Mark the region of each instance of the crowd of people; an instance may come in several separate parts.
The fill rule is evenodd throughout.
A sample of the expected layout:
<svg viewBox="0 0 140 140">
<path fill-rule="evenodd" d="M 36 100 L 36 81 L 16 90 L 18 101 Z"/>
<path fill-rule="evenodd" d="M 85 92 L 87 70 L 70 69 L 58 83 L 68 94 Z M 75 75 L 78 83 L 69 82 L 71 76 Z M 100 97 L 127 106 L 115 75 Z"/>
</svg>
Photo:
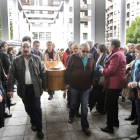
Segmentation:
<svg viewBox="0 0 140 140">
<path fill-rule="evenodd" d="M 114 126 L 119 128 L 118 109 L 118 101 L 120 94 L 122 97 L 122 102 L 125 102 L 126 96 L 132 103 L 132 110 L 130 115 L 124 119 L 127 121 L 132 121 L 131 125 L 138 125 L 137 134 L 130 136 L 130 139 L 136 139 L 140 140 L 140 44 L 132 44 L 130 43 L 126 46 L 121 46 L 119 39 L 112 39 L 109 45 L 101 43 L 97 43 L 93 45 L 93 41 L 91 40 L 81 44 L 76 44 L 71 41 L 68 43 L 68 47 L 65 52 L 63 49 L 61 51 L 55 50 L 55 44 L 50 41 L 49 40 L 46 44 L 47 49 L 43 53 L 39 51 L 40 45 L 39 41 L 33 41 L 33 47 L 31 47 L 32 42 L 30 37 L 26 36 L 22 38 L 22 44 L 21 49 L 19 52 L 7 47 L 7 43 L 5 41 L 1 41 L 0 46 L 0 128 L 4 126 L 4 118 L 13 116 L 5 112 L 5 105 L 7 105 L 8 99 L 13 97 L 13 92 L 15 83 L 17 86 L 17 92 L 18 96 L 22 99 L 26 111 L 30 118 L 31 128 L 33 131 L 37 131 L 38 138 L 42 139 L 44 136 L 42 129 L 42 116 L 41 103 L 40 98 L 44 89 L 49 95 L 48 100 L 52 100 L 55 93 L 55 91 L 51 91 L 47 89 L 47 72 L 43 63 L 41 62 L 43 61 L 52 59 L 61 61 L 66 67 L 65 82 L 65 90 L 63 94 L 64 99 L 66 96 L 66 90 L 67 92 L 67 107 L 70 108 L 69 114 L 68 123 L 74 123 L 74 116 L 81 117 L 81 124 L 82 130 L 86 135 L 90 135 L 89 124 L 87 119 L 88 115 L 88 106 L 93 114 L 94 115 L 102 115 L 107 114 L 107 122 L 104 123 L 107 124 L 99 129 L 104 132 L 110 133 L 114 133 Z M 11 100 L 9 105 L 15 105 Z M 96 110 L 92 111 L 94 106 L 96 106 Z M 81 106 L 81 114 L 79 110 Z"/>
</svg>

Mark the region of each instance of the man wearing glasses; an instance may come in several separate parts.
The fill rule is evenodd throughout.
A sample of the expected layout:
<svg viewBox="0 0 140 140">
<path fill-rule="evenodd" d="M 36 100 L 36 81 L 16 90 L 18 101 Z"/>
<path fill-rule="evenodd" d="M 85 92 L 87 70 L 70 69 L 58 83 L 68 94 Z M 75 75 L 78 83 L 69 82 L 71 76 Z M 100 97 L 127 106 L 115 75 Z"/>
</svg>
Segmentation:
<svg viewBox="0 0 140 140">
<path fill-rule="evenodd" d="M 68 64 L 66 70 L 66 85 L 67 83 L 66 90 L 69 86 L 70 93 L 71 91 L 70 108 L 68 123 L 72 123 L 74 119 L 74 115 L 76 110 L 77 104 L 77 99 L 80 98 L 81 106 L 81 121 L 82 131 L 84 131 L 86 135 L 90 135 L 91 133 L 89 129 L 89 124 L 87 120 L 88 109 L 87 107 L 90 91 L 91 87 L 93 84 L 93 78 L 94 64 L 94 60 L 92 55 L 90 53 L 89 55 L 90 47 L 88 43 L 84 43 L 81 45 L 80 52 L 78 53 L 76 53 L 72 55 L 69 59 Z"/>
</svg>

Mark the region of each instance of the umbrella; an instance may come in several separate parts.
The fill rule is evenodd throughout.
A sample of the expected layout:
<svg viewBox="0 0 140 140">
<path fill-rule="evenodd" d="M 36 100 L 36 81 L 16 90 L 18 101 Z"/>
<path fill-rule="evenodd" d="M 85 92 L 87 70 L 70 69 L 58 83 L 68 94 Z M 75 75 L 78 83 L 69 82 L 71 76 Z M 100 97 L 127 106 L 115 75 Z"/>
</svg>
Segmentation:
<svg viewBox="0 0 140 140">
<path fill-rule="evenodd" d="M 13 40 L 9 40 L 11 41 L 6 41 L 8 46 L 21 46 L 22 42 L 20 42 L 20 40 L 15 41 Z"/>
</svg>

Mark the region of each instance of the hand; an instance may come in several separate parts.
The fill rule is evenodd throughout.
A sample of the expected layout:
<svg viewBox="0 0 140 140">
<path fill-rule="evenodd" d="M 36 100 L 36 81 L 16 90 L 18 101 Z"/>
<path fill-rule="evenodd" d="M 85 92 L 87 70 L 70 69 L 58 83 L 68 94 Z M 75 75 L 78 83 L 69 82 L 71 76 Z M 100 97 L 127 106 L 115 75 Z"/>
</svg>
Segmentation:
<svg viewBox="0 0 140 140">
<path fill-rule="evenodd" d="M 1 95 L 0 96 L 0 101 L 1 103 L 3 99 Z"/>
<path fill-rule="evenodd" d="M 46 92 L 48 92 L 48 89 L 45 89 Z"/>
<path fill-rule="evenodd" d="M 7 94 L 8 98 L 13 98 L 13 92 L 8 92 Z"/>
<path fill-rule="evenodd" d="M 91 85 L 91 90 L 92 92 L 93 85 Z"/>
<path fill-rule="evenodd" d="M 65 89 L 66 91 L 69 87 L 69 85 L 65 85 Z"/>
<path fill-rule="evenodd" d="M 131 83 L 130 84 L 129 82 L 128 87 L 131 88 Z"/>
<path fill-rule="evenodd" d="M 137 86 L 137 82 L 131 82 L 131 86 L 132 88 L 136 88 Z"/>
<path fill-rule="evenodd" d="M 102 75 L 103 73 L 103 69 L 99 69 L 99 71 Z"/>
<path fill-rule="evenodd" d="M 7 75 L 6 74 L 4 75 L 5 79 L 7 79 Z"/>
</svg>

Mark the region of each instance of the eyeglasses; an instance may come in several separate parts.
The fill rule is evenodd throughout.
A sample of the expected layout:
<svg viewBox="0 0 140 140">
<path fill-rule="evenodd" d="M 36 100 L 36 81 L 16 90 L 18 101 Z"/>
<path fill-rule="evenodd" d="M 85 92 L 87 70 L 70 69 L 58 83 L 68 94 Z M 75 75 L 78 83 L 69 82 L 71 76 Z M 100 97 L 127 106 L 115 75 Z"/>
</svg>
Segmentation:
<svg viewBox="0 0 140 140">
<path fill-rule="evenodd" d="M 89 51 L 82 50 L 83 53 L 89 53 Z"/>
</svg>

